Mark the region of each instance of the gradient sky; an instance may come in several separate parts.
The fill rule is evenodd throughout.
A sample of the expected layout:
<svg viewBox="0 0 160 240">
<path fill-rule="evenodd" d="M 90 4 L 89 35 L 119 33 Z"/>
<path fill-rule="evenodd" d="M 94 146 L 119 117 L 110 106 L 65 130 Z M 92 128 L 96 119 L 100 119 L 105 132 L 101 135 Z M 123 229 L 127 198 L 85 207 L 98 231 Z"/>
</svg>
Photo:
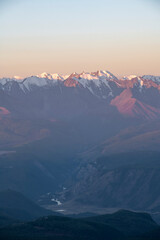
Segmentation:
<svg viewBox="0 0 160 240">
<path fill-rule="evenodd" d="M 72 72 L 95 71 L 99 69 L 108 70 L 118 76 L 133 74 L 143 75 L 148 74 L 160 75 L 160 0 L 42 0 L 0 0 L 0 77 L 10 77 L 15 75 L 26 76 L 37 74 L 44 72 L 54 73 L 57 72 L 67 74 Z"/>
</svg>

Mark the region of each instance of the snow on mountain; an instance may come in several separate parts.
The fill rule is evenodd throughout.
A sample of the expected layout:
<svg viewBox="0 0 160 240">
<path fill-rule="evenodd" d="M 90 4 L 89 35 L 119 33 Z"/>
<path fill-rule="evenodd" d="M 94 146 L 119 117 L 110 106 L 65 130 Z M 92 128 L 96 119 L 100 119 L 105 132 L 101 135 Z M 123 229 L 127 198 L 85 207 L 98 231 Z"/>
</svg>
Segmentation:
<svg viewBox="0 0 160 240">
<path fill-rule="evenodd" d="M 62 75 L 57 74 L 62 78 L 59 80 L 65 80 L 70 76 L 68 75 L 64 75 L 60 74 Z M 54 75 L 56 74 L 52 74 L 53 79 L 54 77 Z"/>
<path fill-rule="evenodd" d="M 0 84 L 5 85 L 7 82 L 14 81 L 14 79 L 8 78 L 1 78 L 0 80 Z"/>
<path fill-rule="evenodd" d="M 146 80 L 150 80 L 156 83 L 156 84 L 160 84 L 160 76 L 147 75 L 143 75 L 142 78 Z"/>
<path fill-rule="evenodd" d="M 46 78 L 50 80 L 52 80 L 53 79 L 51 74 L 45 72 L 43 73 L 42 73 L 36 76 L 36 77 L 41 78 Z"/>
<path fill-rule="evenodd" d="M 130 80 L 134 79 L 138 77 L 137 75 L 128 75 L 130 76 L 125 76 L 121 79 L 124 80 Z"/>
<path fill-rule="evenodd" d="M 23 81 L 23 78 L 19 77 L 20 76 L 15 76 L 12 78 L 1 78 L 0 80 L 0 84 L 5 85 L 7 83 L 14 81 L 20 82 Z"/>
<path fill-rule="evenodd" d="M 109 82 L 114 80 L 115 81 L 119 80 L 114 76 L 114 75 L 107 71 L 102 71 L 103 70 L 99 71 L 90 73 L 88 72 L 83 72 L 80 74 L 75 73 L 71 74 L 69 78 L 71 78 L 76 81 L 80 83 L 83 87 L 88 89 L 91 93 L 98 96 L 100 92 L 101 92 L 103 88 L 107 88 L 107 95 L 103 94 L 103 98 L 107 98 L 109 96 L 113 96 L 113 93 L 111 88 Z"/>
<path fill-rule="evenodd" d="M 18 78 L 16 76 L 12 78 L 1 78 L 0 80 L 0 84 L 5 85 L 7 83 L 14 81 L 20 82 L 24 79 Z"/>
<path fill-rule="evenodd" d="M 101 70 L 99 71 L 98 71 L 94 73 L 93 74 L 93 75 L 97 75 L 99 77 L 104 77 L 109 80 L 118 80 L 117 77 L 116 77 L 111 73 L 109 71 Z"/>
<path fill-rule="evenodd" d="M 31 76 L 33 77 L 29 77 L 23 80 L 23 81 L 20 85 L 20 86 L 24 91 L 26 87 L 27 90 L 29 90 L 34 86 L 40 87 L 49 86 L 57 82 L 57 80 L 51 79 L 51 82 L 50 79 L 46 78 L 40 78 L 36 76 Z"/>
<path fill-rule="evenodd" d="M 139 88 L 140 91 L 142 91 L 144 84 L 144 83 L 142 78 L 138 78 Z"/>
<path fill-rule="evenodd" d="M 69 77 L 69 75 L 62 75 L 57 73 L 51 74 L 45 72 L 43 73 L 42 73 L 36 76 L 39 78 L 45 78 L 51 80 L 59 80 L 63 81 Z"/>
<path fill-rule="evenodd" d="M 95 80 L 101 79 L 114 80 L 118 80 L 113 74 L 108 71 L 101 70 L 99 71 L 90 73 L 88 72 L 83 72 L 80 74 L 79 75 L 77 74 L 80 79 L 81 78 L 89 80 L 92 80 L 97 79 Z M 74 73 L 75 74 L 76 76 L 76 73 Z"/>
<path fill-rule="evenodd" d="M 23 80 L 23 78 L 19 76 L 14 76 L 13 79 L 16 80 Z"/>
<path fill-rule="evenodd" d="M 35 76 L 31 76 L 24 79 L 18 76 L 14 76 L 13 78 L 4 78 L 0 79 L 0 83 L 1 89 L 5 90 L 10 91 L 15 88 L 17 83 L 20 88 L 25 92 L 31 90 L 36 88 L 34 87 L 52 87 L 59 83 L 67 87 L 75 87 L 82 86 L 90 91 L 94 95 L 105 99 L 106 98 L 115 96 L 119 91 L 117 88 L 121 89 L 126 88 L 133 88 L 134 86 L 139 89 L 140 93 L 145 87 L 148 88 L 156 84 L 160 85 L 160 76 L 145 75 L 141 77 L 135 75 L 131 75 L 123 77 L 124 78 L 119 79 L 108 71 L 100 70 L 101 71 L 91 72 L 92 73 L 87 72 L 83 72 L 79 74 L 75 72 L 70 75 L 71 76 L 66 75 L 62 75 L 57 73 L 51 74 L 44 72 L 40 74 Z"/>
<path fill-rule="evenodd" d="M 30 89 L 34 86 L 40 87 L 51 86 L 55 85 L 58 81 L 64 81 L 66 76 L 62 76 L 59 74 L 50 74 L 45 72 L 36 76 L 32 76 L 27 78 L 23 80 L 22 84 L 20 84 L 21 89 L 24 91 L 27 89 L 28 90 L 32 90 Z"/>
</svg>

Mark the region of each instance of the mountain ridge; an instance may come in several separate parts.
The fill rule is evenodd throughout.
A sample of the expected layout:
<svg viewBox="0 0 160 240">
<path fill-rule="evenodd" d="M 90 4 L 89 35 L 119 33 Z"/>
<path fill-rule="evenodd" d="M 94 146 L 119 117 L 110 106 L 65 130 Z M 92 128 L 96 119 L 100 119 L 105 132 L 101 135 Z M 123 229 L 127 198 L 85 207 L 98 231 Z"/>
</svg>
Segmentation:
<svg viewBox="0 0 160 240">
<path fill-rule="evenodd" d="M 82 72 L 81 74 L 73 73 L 69 76 L 65 75 L 43 73 L 39 75 L 29 77 L 22 79 L 18 77 L 12 78 L 0 79 L 1 104 L 0 106 L 3 110 L 0 115 L 5 116 L 13 113 L 24 112 L 24 106 L 29 111 L 34 108 L 29 115 L 37 115 L 38 118 L 42 118 L 42 115 L 56 120 L 58 111 L 62 115 L 65 106 L 66 112 L 66 116 L 70 114 L 69 111 L 75 111 L 78 115 L 85 111 L 87 112 L 95 108 L 102 109 L 102 112 L 107 112 L 106 107 L 116 109 L 122 116 L 132 118 L 140 118 L 148 120 L 157 119 L 160 117 L 160 77 L 153 76 L 149 75 L 139 76 L 132 75 L 128 77 L 118 78 L 108 71 L 99 71 L 90 73 L 86 72 Z M 53 111 L 50 110 L 54 108 L 54 117 L 53 115 Z M 15 109 L 15 104 L 19 107 Z M 72 106 L 75 110 L 71 110 Z M 21 101 L 23 104 L 21 107 Z M 25 111 L 26 116 L 27 111 Z"/>
</svg>

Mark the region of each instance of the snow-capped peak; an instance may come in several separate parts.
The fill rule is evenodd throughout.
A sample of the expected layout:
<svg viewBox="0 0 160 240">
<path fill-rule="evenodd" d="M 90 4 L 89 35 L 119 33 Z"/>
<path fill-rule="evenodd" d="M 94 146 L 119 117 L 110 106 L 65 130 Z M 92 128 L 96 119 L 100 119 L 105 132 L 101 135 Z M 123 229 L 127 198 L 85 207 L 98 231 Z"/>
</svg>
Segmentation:
<svg viewBox="0 0 160 240">
<path fill-rule="evenodd" d="M 154 82 L 159 85 L 160 83 L 160 76 L 147 75 L 143 75 L 142 78 L 145 80 L 150 80 Z"/>
<path fill-rule="evenodd" d="M 68 79 L 68 75 L 63 75 L 56 73 L 52 74 L 51 73 L 52 79 L 57 80 L 59 80 L 64 81 L 67 77 Z"/>
<path fill-rule="evenodd" d="M 50 74 L 45 72 L 43 73 L 42 73 L 36 76 L 40 78 L 45 78 L 51 80 L 59 80 L 63 81 L 68 78 L 68 75 L 61 75 L 57 73 Z"/>
<path fill-rule="evenodd" d="M 104 77 L 110 80 L 117 80 L 117 79 L 111 72 L 104 70 L 98 70 L 97 72 L 93 73 L 95 75 L 99 77 Z"/>
<path fill-rule="evenodd" d="M 125 76 L 121 79 L 124 80 L 131 80 L 135 78 L 139 78 L 138 77 L 137 75 L 128 75 L 130 76 Z"/>
<path fill-rule="evenodd" d="M 52 80 L 52 75 L 48 73 L 44 72 L 36 76 L 39 78 L 46 78 Z"/>
<path fill-rule="evenodd" d="M 11 78 L 1 78 L 0 80 L 0 84 L 3 85 L 5 85 L 7 82 L 14 81 L 14 77 L 13 79 Z"/>
<path fill-rule="evenodd" d="M 19 76 L 14 76 L 13 79 L 18 80 L 23 80 L 23 78 Z"/>
<path fill-rule="evenodd" d="M 137 86 L 140 90 L 145 89 L 146 86 L 155 85 L 155 84 L 160 85 L 160 76 L 145 75 L 141 77 L 136 75 L 132 75 L 126 76 L 120 79 L 119 79 L 107 70 L 99 70 L 95 72 L 83 72 L 79 74 L 75 72 L 70 75 L 63 75 L 56 73 L 51 74 L 44 72 L 40 74 L 35 76 L 31 76 L 24 79 L 18 76 L 14 76 L 13 78 L 4 78 L 0 79 L 0 85 L 1 89 L 9 91 L 12 89 L 12 86 L 18 86 L 25 92 L 30 91 L 36 87 L 44 87 L 63 86 L 63 83 L 67 78 L 69 81 L 73 80 L 77 82 L 76 86 L 82 86 L 87 89 L 93 94 L 97 96 L 102 94 L 105 99 L 108 95 L 113 96 L 115 92 L 111 90 L 115 84 L 120 88 L 124 88 L 126 86 L 130 87 Z M 64 83 L 64 86 L 67 86 L 67 84 Z M 129 81 L 122 81 L 127 80 Z"/>
<path fill-rule="evenodd" d="M 98 79 L 97 76 L 96 76 L 91 73 L 87 72 L 83 72 L 77 76 L 79 77 L 77 78 L 81 78 L 82 80 L 82 78 L 88 80 Z"/>
<path fill-rule="evenodd" d="M 22 84 L 20 85 L 23 90 L 28 89 L 26 90 L 30 90 L 32 87 L 33 86 L 43 87 L 49 85 L 50 85 L 50 83 L 54 82 L 49 80 L 51 79 L 45 78 L 41 78 L 37 76 L 32 76 L 30 77 L 29 77 L 23 80 Z"/>
<path fill-rule="evenodd" d="M 71 74 L 70 77 L 75 77 L 81 79 L 92 80 L 92 81 L 97 79 L 98 80 L 104 78 L 108 80 L 118 80 L 113 74 L 108 71 L 100 70 L 96 71 L 98 72 L 94 72 L 88 73 L 90 72 L 84 72 L 83 70 L 83 72 L 79 74 L 75 73 Z"/>
<path fill-rule="evenodd" d="M 7 83 L 15 81 L 18 82 L 22 82 L 23 80 L 23 78 L 18 76 L 15 76 L 11 78 L 2 78 L 0 79 L 0 83 L 1 85 L 5 85 Z"/>
<path fill-rule="evenodd" d="M 70 75 L 70 78 L 77 81 L 78 82 L 85 88 L 86 88 L 93 94 L 97 96 L 101 93 L 103 92 L 103 98 L 107 98 L 109 96 L 113 96 L 112 89 L 111 89 L 109 81 L 116 80 L 118 80 L 114 75 L 107 71 L 104 71 L 100 70 L 102 71 L 92 72 L 93 73 L 85 72 L 84 71 L 80 74 L 78 74 L 74 73 Z M 106 96 L 105 94 L 106 91 Z"/>
</svg>

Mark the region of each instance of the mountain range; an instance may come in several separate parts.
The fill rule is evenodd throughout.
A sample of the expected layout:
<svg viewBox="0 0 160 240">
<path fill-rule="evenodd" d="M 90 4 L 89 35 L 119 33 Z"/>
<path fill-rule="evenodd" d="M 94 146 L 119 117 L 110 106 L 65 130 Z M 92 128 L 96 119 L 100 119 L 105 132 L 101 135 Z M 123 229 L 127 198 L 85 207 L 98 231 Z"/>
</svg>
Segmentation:
<svg viewBox="0 0 160 240">
<path fill-rule="evenodd" d="M 62 211 L 66 214 L 81 214 L 83 210 L 96 213 L 106 213 L 115 209 L 129 209 L 139 211 L 146 211 L 155 215 L 158 222 L 160 218 L 158 214 L 160 205 L 159 190 L 160 130 L 160 77 L 150 75 L 138 76 L 134 75 L 118 78 L 108 71 L 97 71 L 97 72 L 66 75 L 41 73 L 40 75 L 23 78 L 17 77 L 0 79 L 0 190 L 5 192 L 7 188 L 20 192 L 42 206 L 51 210 Z"/>
<path fill-rule="evenodd" d="M 65 76 L 58 74 L 49 74 L 45 73 L 35 76 L 28 77 L 23 79 L 19 77 L 11 78 L 4 78 L 0 79 L 0 98 L 1 96 L 0 116 L 7 116 L 11 114 L 14 116 L 24 117 L 50 118 L 54 121 L 58 118 L 71 118 L 74 110 L 74 115 L 81 115 L 81 113 L 87 113 L 103 107 L 102 112 L 107 111 L 106 107 L 115 108 L 121 114 L 124 116 L 147 119 L 155 119 L 159 117 L 160 113 L 159 95 L 160 85 L 160 77 L 148 75 L 140 76 L 135 76 L 133 75 L 119 79 L 109 72 L 107 71 L 98 71 L 91 73 L 80 73 L 82 74 L 73 73 L 69 76 Z"/>
</svg>

